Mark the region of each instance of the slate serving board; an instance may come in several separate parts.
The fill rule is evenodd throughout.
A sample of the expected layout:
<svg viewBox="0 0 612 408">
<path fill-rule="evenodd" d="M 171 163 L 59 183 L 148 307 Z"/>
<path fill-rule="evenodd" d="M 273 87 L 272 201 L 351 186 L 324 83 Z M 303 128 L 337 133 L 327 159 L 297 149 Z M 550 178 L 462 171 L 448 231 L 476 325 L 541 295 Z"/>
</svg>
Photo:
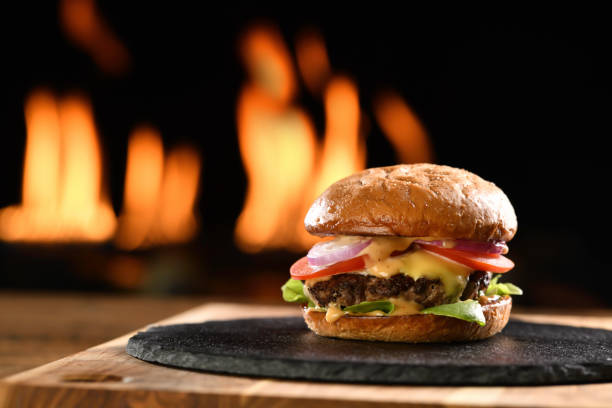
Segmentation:
<svg viewBox="0 0 612 408">
<path fill-rule="evenodd" d="M 219 373 L 302 380 L 388 384 L 453 385 L 545 385 L 612 381 L 612 331 L 588 328 L 511 321 L 502 333 L 483 341 L 449 344 L 408 344 L 371 342 L 331 339 L 318 336 L 309 331 L 300 317 L 284 317 L 210 321 L 198 324 L 182 324 L 153 327 L 130 338 L 127 345 L 127 353 L 142 360 L 175 367 Z"/>
</svg>

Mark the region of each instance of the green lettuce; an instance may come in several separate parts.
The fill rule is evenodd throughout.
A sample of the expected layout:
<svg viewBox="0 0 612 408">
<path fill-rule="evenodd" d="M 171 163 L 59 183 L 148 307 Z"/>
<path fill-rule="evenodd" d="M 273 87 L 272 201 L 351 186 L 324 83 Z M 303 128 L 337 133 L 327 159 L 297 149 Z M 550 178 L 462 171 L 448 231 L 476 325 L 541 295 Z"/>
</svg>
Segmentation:
<svg viewBox="0 0 612 408">
<path fill-rule="evenodd" d="M 286 302 L 303 303 L 308 303 L 309 308 L 315 308 L 320 311 L 324 311 L 327 309 L 317 307 L 304 293 L 304 289 L 302 281 L 294 279 L 289 279 L 281 288 L 283 298 Z M 370 302 L 366 301 L 359 304 L 343 308 L 343 311 L 354 313 L 367 313 L 376 310 L 380 310 L 388 314 L 394 311 L 395 307 L 391 302 L 382 300 L 380 301 L 374 301 Z"/>
<path fill-rule="evenodd" d="M 470 322 L 475 322 L 482 326 L 484 326 L 486 322 L 480 303 L 475 300 L 466 300 L 450 304 L 444 304 L 428 308 L 421 311 L 421 313 L 452 317 Z"/>
<path fill-rule="evenodd" d="M 367 313 L 373 311 L 379 310 L 384 312 L 388 314 L 394 312 L 395 308 L 394 304 L 388 301 L 381 300 L 379 301 L 365 301 L 358 304 L 350 306 L 343 308 L 343 311 L 347 312 L 356 313 Z"/>
<path fill-rule="evenodd" d="M 303 287 L 303 283 L 299 280 L 294 279 L 290 279 L 281 287 L 282 295 L 283 299 L 287 302 L 307 303 L 309 300 L 304 294 Z"/>
<path fill-rule="evenodd" d="M 498 295 L 502 296 L 507 295 L 522 295 L 524 291 L 517 286 L 511 283 L 502 283 L 498 282 L 501 275 L 497 274 L 491 281 L 485 293 L 487 296 Z"/>
</svg>

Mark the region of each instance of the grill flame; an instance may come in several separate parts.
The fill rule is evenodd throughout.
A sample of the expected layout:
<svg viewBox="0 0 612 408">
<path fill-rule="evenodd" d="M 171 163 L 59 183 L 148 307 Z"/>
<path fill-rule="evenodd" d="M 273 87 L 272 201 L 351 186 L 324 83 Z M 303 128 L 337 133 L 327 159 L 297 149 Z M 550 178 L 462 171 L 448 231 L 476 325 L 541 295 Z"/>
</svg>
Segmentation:
<svg viewBox="0 0 612 408">
<path fill-rule="evenodd" d="M 88 101 L 74 94 L 58 101 L 50 92 L 40 90 L 32 93 L 26 102 L 25 111 L 27 134 L 22 194 L 22 204 L 0 210 L 0 238 L 7 241 L 42 242 L 61 241 L 103 241 L 108 239 L 115 230 L 116 220 L 109 201 L 102 192 L 102 179 L 100 150 L 92 112 Z"/>
<path fill-rule="evenodd" d="M 359 133 L 360 112 L 357 87 L 346 77 L 333 77 L 327 82 L 326 59 L 319 58 L 327 53 L 320 39 L 302 39 L 298 60 L 314 91 L 323 86 L 326 120 L 324 141 L 319 143 L 311 117 L 295 103 L 295 71 L 288 51 L 279 33 L 270 26 L 258 26 L 248 31 L 242 43 L 242 55 L 251 79 L 243 88 L 238 100 L 237 115 L 239 146 L 248 181 L 247 195 L 244 207 L 237 221 L 235 235 L 238 246 L 246 252 L 257 252 L 267 249 L 285 249 L 300 251 L 318 241 L 304 230 L 303 219 L 314 198 L 333 182 L 363 168 L 365 163 L 365 145 Z M 309 65 L 309 55 L 315 54 L 318 62 Z"/>
<path fill-rule="evenodd" d="M 374 102 L 374 111 L 378 122 L 383 131 L 396 150 L 399 161 L 403 163 L 412 163 L 431 162 L 433 154 L 427 133 L 421 122 L 401 96 L 389 90 L 378 95 Z"/>
<path fill-rule="evenodd" d="M 324 97 L 326 117 L 326 127 L 319 169 L 316 179 L 315 195 L 319 194 L 334 182 L 364 168 L 366 155 L 365 142 L 360 138 L 359 131 L 360 110 L 357 87 L 352 81 L 344 77 L 335 77 L 328 84 Z"/>
<path fill-rule="evenodd" d="M 127 250 L 154 245 L 185 242 L 195 235 L 197 224 L 193 209 L 197 196 L 201 165 L 200 155 L 189 147 L 177 147 L 165 155 L 160 134 L 151 127 L 141 127 L 135 130 L 129 139 L 123 211 L 118 224 L 111 205 L 102 188 L 102 165 L 99 144 L 91 107 L 86 99 L 74 95 L 59 100 L 49 92 L 40 90 L 33 93 L 26 102 L 25 111 L 27 133 L 21 205 L 11 206 L 0 210 L 0 240 L 19 242 L 100 242 L 110 240 L 116 232 L 116 245 Z"/>
<path fill-rule="evenodd" d="M 161 135 L 157 130 L 149 126 L 141 126 L 133 131 L 128 142 L 128 151 L 123 208 L 116 237 L 116 243 L 120 248 L 128 250 L 162 244 L 186 242 L 195 234 L 197 225 L 193 211 L 197 194 L 201 164 L 199 155 L 193 149 L 185 147 L 174 149 L 165 158 Z"/>
</svg>

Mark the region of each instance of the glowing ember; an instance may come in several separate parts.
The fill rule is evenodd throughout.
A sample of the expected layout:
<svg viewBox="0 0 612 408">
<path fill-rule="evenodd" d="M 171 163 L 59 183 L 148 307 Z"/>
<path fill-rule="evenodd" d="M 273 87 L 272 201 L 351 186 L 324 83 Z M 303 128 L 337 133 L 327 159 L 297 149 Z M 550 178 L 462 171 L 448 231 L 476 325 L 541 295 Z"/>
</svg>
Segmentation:
<svg viewBox="0 0 612 408">
<path fill-rule="evenodd" d="M 129 140 L 123 209 L 116 237 L 116 245 L 127 250 L 161 244 L 184 242 L 190 239 L 196 231 L 196 222 L 193 211 L 196 198 L 201 164 L 199 155 L 191 149 L 181 148 L 171 151 L 165 161 L 161 135 L 149 125 L 135 129 Z"/>
<path fill-rule="evenodd" d="M 101 161 L 97 135 L 90 104 L 82 98 L 73 95 L 58 102 L 52 94 L 39 90 L 28 98 L 25 108 L 27 135 L 22 196 L 22 205 L 9 207 L 0 210 L 0 238 L 7 241 L 49 242 L 54 241 L 104 241 L 113 234 L 116 222 L 112 207 L 101 191 Z"/>
<path fill-rule="evenodd" d="M 409 163 L 432 162 L 432 149 L 426 131 L 418 118 L 402 98 L 394 92 L 385 92 L 378 96 L 374 104 L 374 108 L 377 120 L 384 133 L 393 145 L 398 155 L 399 161 L 403 163 Z"/>
<path fill-rule="evenodd" d="M 100 15 L 94 0 L 61 0 L 59 4 L 60 18 L 63 29 L 71 40 L 90 54 L 95 63 L 104 71 L 111 74 L 121 74 L 127 71 L 130 64 L 130 57 L 128 51 L 108 26 Z"/>
</svg>

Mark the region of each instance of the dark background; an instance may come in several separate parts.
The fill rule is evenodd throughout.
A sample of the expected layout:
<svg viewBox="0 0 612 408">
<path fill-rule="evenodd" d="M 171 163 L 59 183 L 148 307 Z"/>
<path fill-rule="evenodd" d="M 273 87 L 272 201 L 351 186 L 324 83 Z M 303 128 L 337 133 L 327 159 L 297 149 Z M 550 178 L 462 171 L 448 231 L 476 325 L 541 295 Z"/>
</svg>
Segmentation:
<svg viewBox="0 0 612 408">
<path fill-rule="evenodd" d="M 199 149 L 204 157 L 199 205 L 201 228 L 197 240 L 187 246 L 125 254 L 108 245 L 98 247 L 73 245 L 68 247 L 0 244 L 1 287 L 26 289 L 118 290 L 113 284 L 97 279 L 94 272 L 111 259 L 131 259 L 147 265 L 161 264 L 186 272 L 170 282 L 154 278 L 137 290 L 275 298 L 295 255 L 283 252 L 243 255 L 233 244 L 233 226 L 243 204 L 246 181 L 237 145 L 235 122 L 236 96 L 246 77 L 237 52 L 238 37 L 252 22 L 276 23 L 291 46 L 299 29 L 311 26 L 322 31 L 334 71 L 350 75 L 359 85 L 361 106 L 368 120 L 368 167 L 395 164 L 394 152 L 373 119 L 371 100 L 377 90 L 390 87 L 400 92 L 427 127 L 438 163 L 466 168 L 495 183 L 505 191 L 516 209 L 520 228 L 509 248 L 517 267 L 508 277 L 527 291 L 518 303 L 547 306 L 612 306 L 608 231 L 612 226 L 608 191 L 610 119 L 610 25 L 600 10 L 536 10 L 394 9 L 388 3 L 348 4 L 335 10 L 306 3 L 298 10 L 247 5 L 202 9 L 188 3 L 101 2 L 97 7 L 130 52 L 133 66 L 125 76 L 115 77 L 103 74 L 84 51 L 68 41 L 59 25 L 57 5 L 43 2 L 4 13 L 2 65 L 0 175 L 0 207 L 19 202 L 25 137 L 23 101 L 34 87 L 45 86 L 59 93 L 77 90 L 87 93 L 92 101 L 104 154 L 106 175 L 116 213 L 121 207 L 127 136 L 136 124 L 148 121 L 160 129 L 167 148 L 187 141 Z M 324 129 L 322 104 L 303 91 L 298 101 L 311 112 L 319 129 Z"/>
</svg>

